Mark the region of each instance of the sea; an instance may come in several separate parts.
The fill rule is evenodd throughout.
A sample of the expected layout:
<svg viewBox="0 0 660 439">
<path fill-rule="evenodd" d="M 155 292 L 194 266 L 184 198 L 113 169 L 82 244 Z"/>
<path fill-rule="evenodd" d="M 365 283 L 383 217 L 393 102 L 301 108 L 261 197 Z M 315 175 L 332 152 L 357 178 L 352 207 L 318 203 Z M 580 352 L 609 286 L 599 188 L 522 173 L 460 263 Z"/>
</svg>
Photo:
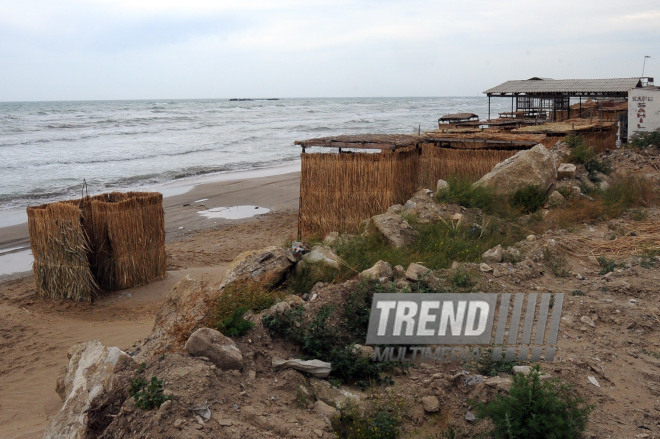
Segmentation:
<svg viewBox="0 0 660 439">
<path fill-rule="evenodd" d="M 345 134 L 384 133 L 411 134 L 435 129 L 440 115 L 461 112 L 475 113 L 483 119 L 488 117 L 488 99 L 484 97 L 349 98 L 277 99 L 236 100 L 224 99 L 31 102 L 0 102 L 0 212 L 23 211 L 28 206 L 111 191 L 156 190 L 172 182 L 226 177 L 237 172 L 260 170 L 266 173 L 277 168 L 296 169 L 301 151 L 293 141 L 318 137 Z M 505 111 L 506 103 L 493 101 L 491 112 Z"/>
</svg>

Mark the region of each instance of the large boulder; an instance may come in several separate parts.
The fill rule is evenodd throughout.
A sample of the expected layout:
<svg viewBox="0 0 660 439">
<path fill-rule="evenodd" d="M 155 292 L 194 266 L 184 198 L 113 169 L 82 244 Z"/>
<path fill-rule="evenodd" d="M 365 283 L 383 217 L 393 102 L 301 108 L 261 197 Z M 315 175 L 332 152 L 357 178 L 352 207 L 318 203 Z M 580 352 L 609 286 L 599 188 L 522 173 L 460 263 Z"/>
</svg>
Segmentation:
<svg viewBox="0 0 660 439">
<path fill-rule="evenodd" d="M 243 366 L 243 358 L 241 353 L 232 340 L 215 329 L 205 327 L 197 330 L 189 337 L 184 347 L 187 352 L 193 356 L 202 356 L 207 358 L 217 366 L 220 370 L 240 370 Z"/>
<path fill-rule="evenodd" d="M 223 291 L 211 287 L 205 282 L 187 276 L 178 282 L 169 293 L 166 301 L 157 312 L 152 332 L 141 348 L 140 357 L 146 353 L 173 351 L 182 349 L 186 341 L 195 330 L 205 325 L 209 317 L 209 312 L 215 300 Z M 147 359 L 142 357 L 140 361 Z"/>
<path fill-rule="evenodd" d="M 557 178 L 557 168 L 554 157 L 541 143 L 530 149 L 518 152 L 513 156 L 497 164 L 490 172 L 473 184 L 479 186 L 492 188 L 497 194 L 509 196 L 516 192 L 519 188 L 530 185 L 539 186 L 542 190 L 547 191 Z"/>
<path fill-rule="evenodd" d="M 74 345 L 68 353 L 69 361 L 62 376 L 58 378 L 56 390 L 64 402 L 62 408 L 53 418 L 43 438 L 88 438 L 95 437 L 109 425 L 113 418 L 119 411 L 124 401 L 128 396 L 128 385 L 136 370 L 135 361 L 128 355 L 116 347 L 104 347 L 98 340 Z"/>
<path fill-rule="evenodd" d="M 372 228 L 379 233 L 393 246 L 397 248 L 404 247 L 413 244 L 416 234 L 408 222 L 400 215 L 390 212 L 386 212 L 386 213 L 378 215 L 372 217 L 370 223 Z"/>
<path fill-rule="evenodd" d="M 248 251 L 241 254 L 233 261 L 227 270 L 224 279 L 218 288 L 221 288 L 231 282 L 240 281 L 247 281 L 267 284 L 269 286 L 276 286 L 283 281 L 286 275 L 291 269 L 296 260 L 291 251 L 277 246 L 271 246 L 263 249 Z"/>
<path fill-rule="evenodd" d="M 443 216 L 443 208 L 432 199 L 433 194 L 430 190 L 424 189 L 419 191 L 418 191 L 405 203 L 404 208 L 405 214 L 414 216 L 421 223 L 426 223 L 439 221 Z"/>
</svg>

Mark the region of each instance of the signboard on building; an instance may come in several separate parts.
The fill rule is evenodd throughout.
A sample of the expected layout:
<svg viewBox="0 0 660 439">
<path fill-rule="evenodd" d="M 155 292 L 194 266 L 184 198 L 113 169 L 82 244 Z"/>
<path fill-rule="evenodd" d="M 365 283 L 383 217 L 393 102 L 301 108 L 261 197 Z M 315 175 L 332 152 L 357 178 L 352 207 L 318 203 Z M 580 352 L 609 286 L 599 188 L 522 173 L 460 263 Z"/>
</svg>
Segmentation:
<svg viewBox="0 0 660 439">
<path fill-rule="evenodd" d="M 629 92 L 628 113 L 628 140 L 637 132 L 648 132 L 660 129 L 660 87 L 652 86 L 634 89 Z"/>
</svg>

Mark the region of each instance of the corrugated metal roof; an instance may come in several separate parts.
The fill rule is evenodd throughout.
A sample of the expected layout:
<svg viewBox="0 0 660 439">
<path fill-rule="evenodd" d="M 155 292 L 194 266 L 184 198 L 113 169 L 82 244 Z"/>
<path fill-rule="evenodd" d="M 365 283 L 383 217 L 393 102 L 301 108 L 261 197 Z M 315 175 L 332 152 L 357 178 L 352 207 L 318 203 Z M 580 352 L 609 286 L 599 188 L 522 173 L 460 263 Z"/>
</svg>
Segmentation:
<svg viewBox="0 0 660 439">
<path fill-rule="evenodd" d="M 483 92 L 486 94 L 524 94 L 579 93 L 626 93 L 632 89 L 637 87 L 641 87 L 641 82 L 640 78 L 611 78 L 607 79 L 571 79 L 555 80 L 551 79 L 517 80 L 510 80 Z"/>
</svg>

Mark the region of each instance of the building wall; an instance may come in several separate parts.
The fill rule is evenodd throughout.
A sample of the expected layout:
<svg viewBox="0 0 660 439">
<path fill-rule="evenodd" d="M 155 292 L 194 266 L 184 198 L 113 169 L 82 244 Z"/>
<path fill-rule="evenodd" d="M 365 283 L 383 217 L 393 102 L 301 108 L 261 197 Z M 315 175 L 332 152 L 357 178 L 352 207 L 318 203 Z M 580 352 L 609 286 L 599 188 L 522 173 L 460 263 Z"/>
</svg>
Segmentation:
<svg viewBox="0 0 660 439">
<path fill-rule="evenodd" d="M 634 89 L 629 92 L 628 121 L 628 139 L 632 138 L 634 132 L 648 132 L 660 129 L 660 87 L 646 87 L 644 88 Z"/>
</svg>

